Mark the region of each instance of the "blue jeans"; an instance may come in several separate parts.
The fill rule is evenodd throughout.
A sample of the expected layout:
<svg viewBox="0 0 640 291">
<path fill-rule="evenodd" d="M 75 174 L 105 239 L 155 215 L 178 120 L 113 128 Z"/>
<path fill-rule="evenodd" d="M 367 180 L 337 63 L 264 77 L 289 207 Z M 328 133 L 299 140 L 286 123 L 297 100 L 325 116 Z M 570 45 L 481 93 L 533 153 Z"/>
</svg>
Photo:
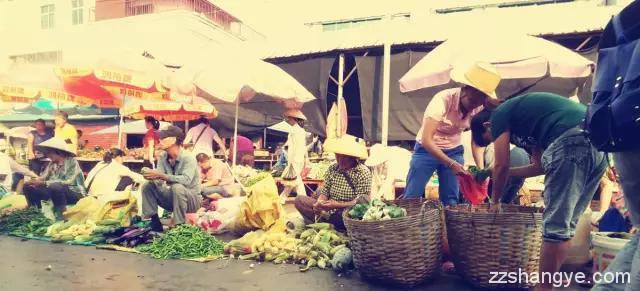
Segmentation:
<svg viewBox="0 0 640 291">
<path fill-rule="evenodd" d="M 418 143 L 416 143 L 410 165 L 404 197 L 408 199 L 413 198 L 420 198 L 424 197 L 426 186 L 433 173 L 437 171 L 439 182 L 439 195 L 441 202 L 445 205 L 456 205 L 459 200 L 459 185 L 455 173 L 449 168 L 432 155 Z M 461 164 L 464 164 L 464 150 L 463 145 L 449 150 L 443 150 L 446 155 Z"/>
<path fill-rule="evenodd" d="M 543 216 L 543 237 L 545 241 L 558 242 L 570 240 L 574 235 L 577 222 L 588 206 L 598 187 L 607 165 L 605 155 L 593 148 L 583 131 L 577 128 L 573 128 L 564 133 L 549 145 L 542 155 L 542 164 L 545 174 L 545 188 L 543 193 L 545 205 Z"/>
<path fill-rule="evenodd" d="M 636 227 L 640 226 L 640 179 L 637 178 L 640 171 L 640 150 L 630 152 L 614 153 L 614 165 L 619 175 L 625 198 L 625 206 L 630 210 L 632 222 Z M 629 290 L 631 291 L 640 290 L 640 233 L 637 233 L 632 239 L 616 256 L 613 262 L 607 268 L 604 272 L 611 272 L 615 275 L 619 272 L 629 272 L 631 281 L 629 282 L 621 282 L 606 284 L 598 284 L 591 290 Z"/>
<path fill-rule="evenodd" d="M 516 177 L 509 177 L 506 183 L 501 196 L 500 201 L 501 203 L 510 204 L 514 203 L 514 199 L 524 184 L 526 178 Z M 510 150 L 510 167 L 519 167 L 528 165 L 531 163 L 529 155 L 524 149 L 515 147 Z M 490 196 L 492 192 L 492 180 L 490 180 L 488 191 Z M 485 162 L 485 168 L 487 166 Z"/>
</svg>

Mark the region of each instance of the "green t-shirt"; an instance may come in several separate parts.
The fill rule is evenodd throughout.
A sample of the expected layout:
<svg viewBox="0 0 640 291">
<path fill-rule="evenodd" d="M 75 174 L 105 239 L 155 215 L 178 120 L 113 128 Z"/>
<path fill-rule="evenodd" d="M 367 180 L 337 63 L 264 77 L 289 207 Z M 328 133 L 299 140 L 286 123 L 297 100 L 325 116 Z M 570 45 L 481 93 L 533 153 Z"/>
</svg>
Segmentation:
<svg viewBox="0 0 640 291">
<path fill-rule="evenodd" d="M 491 129 L 494 139 L 497 139 L 503 132 L 510 131 L 511 138 L 511 142 L 517 146 L 527 149 L 537 148 L 545 149 L 557 138 L 566 131 L 572 128 L 579 126 L 583 121 L 586 111 L 586 106 L 575 102 L 565 97 L 551 93 L 529 93 L 508 100 L 496 108 L 491 117 Z"/>
</svg>

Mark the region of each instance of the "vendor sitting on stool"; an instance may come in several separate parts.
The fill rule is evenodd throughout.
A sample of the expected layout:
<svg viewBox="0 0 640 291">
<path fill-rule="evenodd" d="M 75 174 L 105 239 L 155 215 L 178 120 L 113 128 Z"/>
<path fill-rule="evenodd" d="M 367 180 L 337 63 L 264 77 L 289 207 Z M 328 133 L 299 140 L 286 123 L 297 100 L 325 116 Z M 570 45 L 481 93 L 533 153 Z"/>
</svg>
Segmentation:
<svg viewBox="0 0 640 291">
<path fill-rule="evenodd" d="M 325 151 L 331 152 L 335 153 L 336 157 L 337 163 L 330 166 L 326 173 L 324 183 L 318 191 L 318 195 L 317 199 L 312 198 L 304 195 L 297 195 L 295 202 L 295 206 L 307 222 L 313 222 L 317 220 L 323 220 L 331 223 L 339 229 L 344 229 L 344 224 L 342 218 L 342 210 L 356 204 L 359 199 L 368 200 L 371 192 L 371 186 L 372 178 L 370 170 L 363 164 L 359 161 L 366 159 L 368 155 L 366 147 L 357 137 L 347 135 L 336 139 L 328 139 L 325 143 Z"/>
<path fill-rule="evenodd" d="M 200 171 L 200 175 L 202 195 L 207 198 L 214 200 L 222 198 L 230 197 L 232 192 L 231 188 L 234 183 L 234 179 L 229 167 L 229 166 L 220 160 L 214 158 L 212 159 L 206 153 L 201 153 L 196 156 Z"/>
<path fill-rule="evenodd" d="M 62 220 L 62 214 L 66 209 L 67 205 L 74 204 L 86 194 L 86 190 L 84 184 L 84 177 L 81 169 L 75 157 L 75 147 L 58 138 L 52 138 L 36 146 L 37 150 L 44 154 L 51 161 L 44 170 L 40 177 L 25 183 L 24 192 L 30 206 L 41 208 L 41 201 L 51 199 L 54 206 L 54 213 L 57 219 Z"/>
<path fill-rule="evenodd" d="M 159 205 L 168 211 L 173 211 L 173 225 L 185 224 L 185 217 L 186 213 L 195 213 L 200 206 L 201 201 L 200 194 L 200 180 L 198 166 L 195 158 L 189 153 L 182 149 L 182 139 L 174 137 L 166 137 L 160 141 L 159 149 L 166 151 L 158 156 L 158 168 L 144 173 L 144 178 L 150 181 L 145 184 L 142 189 L 142 211 L 145 216 L 151 218 L 151 226 L 153 230 L 159 232 L 163 231 L 162 225 L 157 213 Z"/>
</svg>

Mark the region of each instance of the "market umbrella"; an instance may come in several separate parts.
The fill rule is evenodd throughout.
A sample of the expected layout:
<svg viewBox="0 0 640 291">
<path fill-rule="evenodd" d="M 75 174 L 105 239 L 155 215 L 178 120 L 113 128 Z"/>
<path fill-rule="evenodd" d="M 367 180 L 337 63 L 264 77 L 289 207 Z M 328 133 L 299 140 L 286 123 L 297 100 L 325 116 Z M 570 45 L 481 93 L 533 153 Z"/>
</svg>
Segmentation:
<svg viewBox="0 0 640 291">
<path fill-rule="evenodd" d="M 162 101 L 137 100 L 130 102 L 120 110 L 121 116 L 136 119 L 143 119 L 147 116 L 152 116 L 159 120 L 171 122 L 174 121 L 183 121 L 196 119 L 202 116 L 209 118 L 215 118 L 218 114 L 216 109 L 212 104 L 200 97 L 192 97 L 190 102 Z"/>
<path fill-rule="evenodd" d="M 346 103 L 344 98 L 340 98 L 339 102 L 333 104 L 328 114 L 327 123 L 326 133 L 327 139 L 339 137 L 347 133 L 348 123 L 348 117 L 346 107 Z"/>
<path fill-rule="evenodd" d="M 55 73 L 63 80 L 65 88 L 68 92 L 75 94 L 86 94 L 98 90 L 105 90 L 115 97 L 112 105 L 117 108 L 121 107 L 126 100 L 134 99 L 153 100 L 169 100 L 169 92 L 163 85 L 163 79 L 167 77 L 170 72 L 163 64 L 157 61 L 151 56 L 144 53 L 120 52 L 105 56 L 88 54 L 79 56 L 74 56 L 56 68 Z"/>
<path fill-rule="evenodd" d="M 18 104 L 30 104 L 43 100 L 49 101 L 57 107 L 73 105 L 95 105 L 101 107 L 109 107 L 112 101 L 112 97 L 110 93 L 105 90 L 101 90 L 97 88 L 84 92 L 89 95 L 78 95 L 67 92 L 62 81 L 55 75 L 55 67 L 51 65 L 15 64 L 0 76 L 0 101 L 7 103 Z"/>
<path fill-rule="evenodd" d="M 316 99 L 313 95 L 293 77 L 275 65 L 265 62 L 241 49 L 236 50 L 220 47 L 216 47 L 206 50 L 207 54 L 200 57 L 196 57 L 181 68 L 170 78 L 169 87 L 174 88 L 181 94 L 190 95 L 196 94 L 206 98 L 218 107 L 235 106 L 234 138 L 237 138 L 238 121 L 241 102 L 243 108 L 261 113 L 266 121 L 270 117 L 281 117 L 285 110 L 291 108 L 301 108 L 304 103 Z"/>
<path fill-rule="evenodd" d="M 585 82 L 592 73 L 594 68 L 593 62 L 558 44 L 536 37 L 511 33 L 493 32 L 489 35 L 482 33 L 471 33 L 461 36 L 455 36 L 444 42 L 424 57 L 399 80 L 401 92 L 408 92 L 431 87 L 450 84 L 452 81 L 449 75 L 453 67 L 460 65 L 467 65 L 474 62 L 486 62 L 494 64 L 502 78 L 498 93 L 499 98 L 506 98 L 516 93 L 528 90 L 540 90 L 553 91 L 567 95 Z"/>
</svg>

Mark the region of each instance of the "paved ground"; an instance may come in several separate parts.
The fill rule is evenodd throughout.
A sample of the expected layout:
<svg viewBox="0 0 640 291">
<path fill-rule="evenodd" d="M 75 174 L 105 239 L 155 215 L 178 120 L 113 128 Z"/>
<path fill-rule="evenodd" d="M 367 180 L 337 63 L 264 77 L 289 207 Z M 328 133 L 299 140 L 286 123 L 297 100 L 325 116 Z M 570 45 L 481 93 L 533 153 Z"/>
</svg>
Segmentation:
<svg viewBox="0 0 640 291">
<path fill-rule="evenodd" d="M 300 273 L 294 265 L 257 264 L 252 269 L 249 262 L 223 260 L 206 263 L 201 263 L 182 261 L 160 261 L 141 255 L 95 249 L 91 247 L 72 246 L 36 241 L 22 241 L 15 237 L 0 236 L 0 290 L 123 290 L 232 290 L 236 291 L 255 290 L 390 290 L 391 288 L 370 284 L 360 279 L 357 273 L 339 277 L 331 271 L 314 270 L 307 273 Z M 444 276 L 415 289 L 419 290 L 448 290 L 465 291 L 474 289 L 455 276 Z M 49 264 L 53 268 L 49 271 L 45 269 Z M 566 290 L 587 290 L 585 289 L 571 288 Z"/>
</svg>

